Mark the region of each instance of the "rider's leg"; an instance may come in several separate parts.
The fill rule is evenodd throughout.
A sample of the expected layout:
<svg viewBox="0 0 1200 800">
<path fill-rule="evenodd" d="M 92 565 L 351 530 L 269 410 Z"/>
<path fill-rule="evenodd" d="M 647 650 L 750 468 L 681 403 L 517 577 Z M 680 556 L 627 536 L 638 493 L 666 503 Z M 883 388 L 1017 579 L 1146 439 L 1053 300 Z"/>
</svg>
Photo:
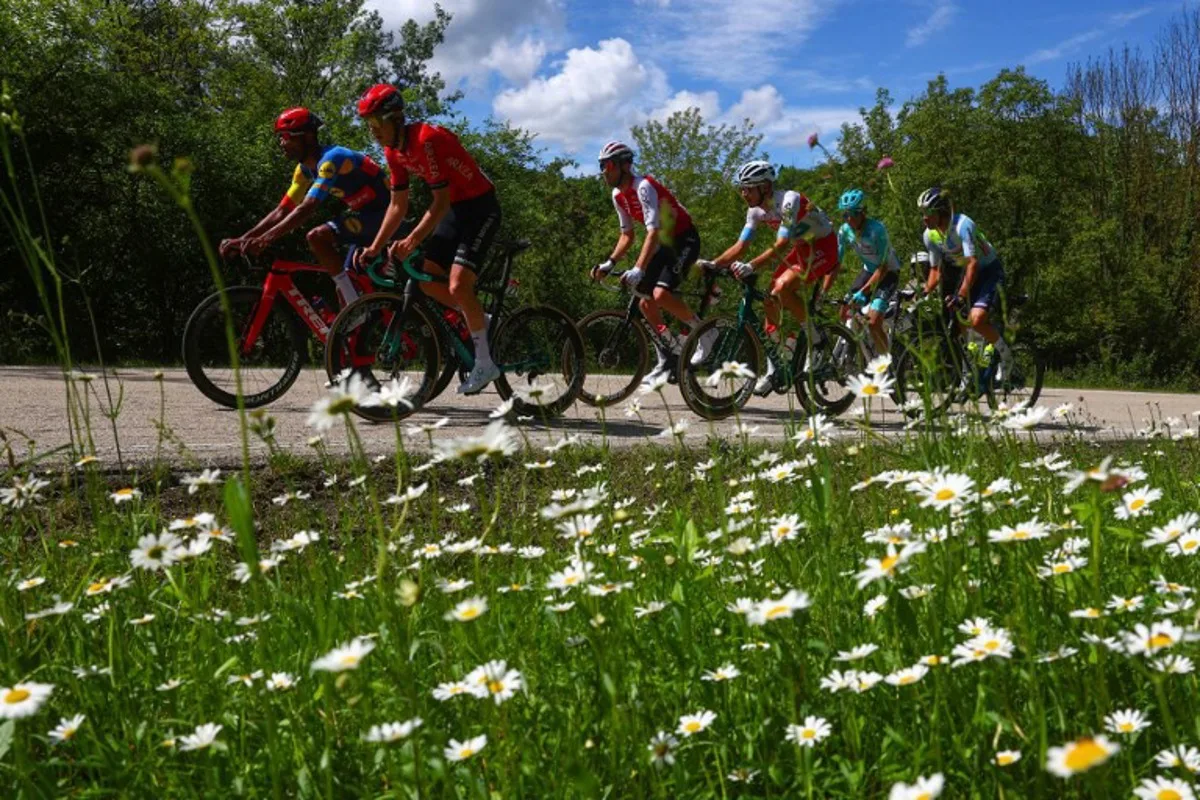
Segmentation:
<svg viewBox="0 0 1200 800">
<path fill-rule="evenodd" d="M 358 291 L 349 275 L 343 271 L 343 261 L 338 249 L 337 232 L 328 224 L 323 224 L 308 231 L 306 238 L 309 247 L 319 263 L 331 276 L 336 286 L 340 300 L 343 306 L 358 297 Z"/>
<path fill-rule="evenodd" d="M 487 334 L 487 324 L 483 308 L 475 293 L 477 276 L 471 269 L 456 262 L 451 268 L 449 287 L 449 293 L 463 314 L 474 343 L 476 362 L 487 364 L 492 362 Z"/>
<path fill-rule="evenodd" d="M 888 337 L 884 326 L 885 320 L 885 313 L 872 307 L 868 312 L 868 325 L 877 353 L 882 355 L 888 352 Z"/>
</svg>

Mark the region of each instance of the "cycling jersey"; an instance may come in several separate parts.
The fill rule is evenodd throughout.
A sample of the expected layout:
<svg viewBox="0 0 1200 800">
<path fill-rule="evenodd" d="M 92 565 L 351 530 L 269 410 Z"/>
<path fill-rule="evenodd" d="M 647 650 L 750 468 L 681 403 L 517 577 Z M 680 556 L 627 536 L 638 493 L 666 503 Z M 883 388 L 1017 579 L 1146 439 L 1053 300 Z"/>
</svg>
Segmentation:
<svg viewBox="0 0 1200 800">
<path fill-rule="evenodd" d="M 891 246 L 887 230 L 881 222 L 872 218 L 867 219 L 861 232 L 857 232 L 846 222 L 838 230 L 838 263 L 842 261 L 847 247 L 852 247 L 859 257 L 867 271 L 876 271 L 882 268 L 892 271 L 898 271 L 900 266 L 895 252 Z"/>
<path fill-rule="evenodd" d="M 420 122 L 406 125 L 402 147 L 385 147 L 385 155 L 390 174 L 391 187 L 396 190 L 406 190 L 409 185 L 409 174 L 414 173 L 421 177 L 432 189 L 449 188 L 451 202 L 455 203 L 476 198 L 495 189 L 490 180 L 464 148 L 455 133 L 436 125 Z"/>
<path fill-rule="evenodd" d="M 739 239 L 748 242 L 758 224 L 764 224 L 776 231 L 779 239 L 798 239 L 819 240 L 833 233 L 833 227 L 827 215 L 804 195 L 794 191 L 776 190 L 768 207 L 753 206 L 747 209 L 746 222 Z"/>
<path fill-rule="evenodd" d="M 926 228 L 924 235 L 925 244 L 930 256 L 931 266 L 937 268 L 945 260 L 956 266 L 965 267 L 967 260 L 976 256 L 980 267 L 989 267 L 997 260 L 998 256 L 994 248 L 983 233 L 977 229 L 972 219 L 963 214 L 955 214 L 945 234 L 933 228 Z"/>
<path fill-rule="evenodd" d="M 322 201 L 332 194 L 356 212 L 371 212 L 386 209 L 389 201 L 388 194 L 380 166 L 365 154 L 344 147 L 331 145 L 322 148 L 314 170 L 302 163 L 298 164 L 293 174 L 292 184 L 279 204 L 289 211 L 308 197 Z"/>
<path fill-rule="evenodd" d="M 647 229 L 657 229 L 660 243 L 669 246 L 681 235 L 694 227 L 690 215 L 669 190 L 650 175 L 640 177 L 634 175 L 627 189 L 613 188 L 612 201 L 617 212 L 620 228 L 624 232 L 632 232 L 634 220 L 642 222 Z"/>
</svg>

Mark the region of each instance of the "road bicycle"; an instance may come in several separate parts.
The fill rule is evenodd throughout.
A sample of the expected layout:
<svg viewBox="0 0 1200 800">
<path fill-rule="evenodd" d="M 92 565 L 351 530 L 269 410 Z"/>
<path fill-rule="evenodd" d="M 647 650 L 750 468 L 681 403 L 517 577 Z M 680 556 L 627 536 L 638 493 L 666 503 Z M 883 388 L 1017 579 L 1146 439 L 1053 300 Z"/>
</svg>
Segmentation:
<svg viewBox="0 0 1200 800">
<path fill-rule="evenodd" d="M 649 369 L 651 344 L 670 352 L 679 350 L 679 342 L 670 330 L 660 331 L 645 318 L 641 308 L 641 296 L 630 291 L 629 303 L 624 311 L 609 309 L 593 311 L 576 323 L 585 344 L 586 376 L 580 395 L 581 400 L 592 406 L 608 406 L 623 401 L 635 392 Z M 720 291 L 713 276 L 706 273 L 703 290 L 699 293 L 677 293 L 681 299 L 700 299 L 698 316 L 703 318 L 711 306 L 719 299 Z M 623 293 L 629 290 L 621 282 L 613 287 L 600 281 L 599 286 L 606 291 Z M 678 383 L 678 362 L 672 359 L 668 379 L 670 383 Z M 619 280 L 624 272 L 615 272 L 607 277 Z"/>
<path fill-rule="evenodd" d="M 262 286 L 239 285 L 225 288 L 231 312 L 242 377 L 244 405 L 249 408 L 262 406 L 279 398 L 293 385 L 309 357 L 308 346 L 312 338 L 324 345 L 335 315 L 319 296 L 310 300 L 293 280 L 299 272 L 329 276 L 328 271 L 318 265 L 275 258 L 268 268 Z M 236 378 L 230 359 L 225 332 L 225 319 L 220 292 L 215 292 L 197 304 L 184 327 L 182 350 L 188 376 L 203 395 L 218 404 L 233 408 L 237 406 Z M 349 274 L 360 292 L 369 292 L 374 288 L 368 276 L 352 270 Z"/>
<path fill-rule="evenodd" d="M 863 363 L 851 332 L 838 323 L 814 321 L 816 334 L 811 347 L 803 330 L 798 333 L 794 350 L 790 352 L 762 333 L 762 325 L 754 309 L 755 304 L 764 302 L 768 296 L 757 288 L 757 274 L 741 280 L 742 294 L 735 318 L 711 316 L 692 330 L 684 344 L 679 360 L 681 396 L 693 412 L 707 419 L 723 419 L 744 406 L 753 392 L 765 358 L 773 364 L 772 389 L 781 395 L 794 388 L 800 406 L 808 413 L 819 411 L 835 415 L 843 412 L 853 403 L 854 397 L 847 384 L 850 377 L 862 371 Z M 711 329 L 719 332 L 711 350 L 700 364 L 692 366 L 691 361 L 702 337 Z M 842 361 L 834 361 L 833 354 L 838 342 L 844 342 Z M 716 275 L 730 275 L 726 271 L 703 265 L 707 271 Z M 749 369 L 736 370 L 735 363 Z"/>
<path fill-rule="evenodd" d="M 381 421 L 406 417 L 429 402 L 447 381 L 446 374 L 467 376 L 475 365 L 472 340 L 446 318 L 443 307 L 420 290 L 420 283 L 448 281 L 446 277 L 422 272 L 423 259 L 416 253 L 399 265 L 374 264 L 367 271 L 378 290 L 351 303 L 334 319 L 326 345 L 326 368 L 331 380 L 339 380 L 348 369 L 379 383 L 395 380 L 407 388 L 404 402 L 394 406 L 357 406 L 354 412 L 367 419 Z M 501 372 L 495 383 L 501 399 L 513 401 L 513 412 L 519 415 L 558 416 L 577 399 L 584 380 L 584 347 L 578 330 L 567 314 L 547 305 L 526 306 L 506 313 L 505 305 L 515 255 L 530 247 L 529 241 L 498 244 L 502 266 L 497 280 L 489 286 L 488 333 L 493 359 Z"/>
</svg>

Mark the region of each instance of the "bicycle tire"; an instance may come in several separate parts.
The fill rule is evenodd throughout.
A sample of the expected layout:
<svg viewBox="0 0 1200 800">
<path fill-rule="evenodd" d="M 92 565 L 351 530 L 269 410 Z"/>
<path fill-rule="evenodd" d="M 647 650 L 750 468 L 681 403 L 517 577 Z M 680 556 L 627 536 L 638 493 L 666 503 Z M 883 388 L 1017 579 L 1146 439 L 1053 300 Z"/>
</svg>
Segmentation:
<svg viewBox="0 0 1200 800">
<path fill-rule="evenodd" d="M 1038 401 L 1043 385 L 1046 368 L 1045 359 L 1039 351 L 1028 343 L 1018 342 L 1010 346 L 1013 354 L 1014 374 L 997 382 L 995 378 L 999 355 L 995 353 L 989 374 L 987 395 L 990 408 L 995 411 L 1002 402 L 1010 409 L 1022 407 L 1032 407 Z"/>
<path fill-rule="evenodd" d="M 243 403 L 246 408 L 256 408 L 274 401 L 288 391 L 299 375 L 306 360 L 308 332 L 283 301 L 277 299 L 251 353 L 239 356 L 243 385 Z M 185 326 L 182 341 L 182 353 L 187 373 L 191 381 L 203 395 L 217 404 L 231 408 L 237 408 L 236 378 L 229 363 L 224 314 L 220 292 L 215 292 L 196 305 Z M 262 295 L 262 287 L 234 286 L 225 290 L 233 317 L 233 326 L 239 349 L 247 327 L 257 312 Z M 259 360 L 280 362 L 277 376 L 266 375 L 269 382 L 265 388 L 246 394 L 245 387 L 247 380 L 269 368 L 254 366 Z M 218 384 L 217 370 L 229 370 L 228 385 L 224 388 Z"/>
<path fill-rule="evenodd" d="M 560 416 L 577 400 L 585 378 L 585 361 L 583 340 L 573 321 L 563 312 L 551 306 L 540 305 L 521 308 L 500 323 L 491 348 L 494 362 L 503 370 L 495 383 L 502 400 L 512 399 L 514 412 L 519 416 Z"/>
<path fill-rule="evenodd" d="M 325 367 L 331 381 L 336 381 L 344 369 L 352 363 L 351 354 L 356 351 L 370 350 L 373 359 L 369 367 L 376 379 L 381 383 L 402 376 L 415 382 L 409 406 L 402 403 L 393 406 L 357 406 L 353 409 L 355 414 L 369 421 L 392 421 L 408 417 L 426 403 L 442 368 L 441 350 L 437 330 L 422 307 L 412 303 L 405 312 L 403 296 L 395 294 L 374 292 L 360 297 L 342 309 L 330 327 L 325 353 Z M 381 351 L 387 346 L 384 337 L 388 330 L 389 315 L 405 314 L 398 328 L 403 339 L 392 356 L 384 358 Z"/>
<path fill-rule="evenodd" d="M 757 377 L 740 378 L 730 382 L 728 397 L 718 396 L 710 392 L 705 384 L 716 371 L 699 366 L 691 367 L 691 359 L 703 334 L 722 326 L 706 364 L 719 364 L 732 361 L 744 364 L 757 376 L 763 363 L 762 345 L 748 323 L 738 324 L 736 320 L 726 317 L 710 317 L 692 329 L 682 347 L 678 367 L 680 375 L 679 388 L 685 404 L 700 417 L 710 420 L 724 419 L 743 407 L 753 393 Z"/>
<path fill-rule="evenodd" d="M 821 349 L 814 348 L 810 361 L 816 365 L 815 372 L 797 370 L 794 388 L 804 407 L 821 411 L 836 416 L 841 415 L 854 404 L 856 397 L 853 392 L 846 389 L 849 378 L 861 373 L 865 368 L 862 350 L 854 334 L 845 326 L 829 322 L 824 322 L 817 325 L 824 335 Z M 832 396 L 834 386 L 847 390 L 840 396 Z M 804 356 L 798 345 L 797 360 Z"/>
<path fill-rule="evenodd" d="M 961 383 L 964 372 L 965 354 L 943 336 L 938 338 L 932 349 L 921 345 L 929 340 L 914 340 L 903 349 L 895 363 L 895 391 L 902 407 L 912 399 L 924 400 L 925 409 L 935 415 L 942 415 L 956 402 L 962 399 Z M 908 415 L 915 415 L 916 411 L 908 411 Z"/>
<path fill-rule="evenodd" d="M 585 361 L 585 379 L 578 398 L 588 405 L 609 407 L 626 399 L 636 391 L 648 369 L 649 349 L 648 336 L 640 324 L 629 320 L 626 311 L 602 310 L 585 315 L 577 324 L 584 345 Z M 628 380 L 621 383 L 627 369 L 631 369 Z"/>
</svg>

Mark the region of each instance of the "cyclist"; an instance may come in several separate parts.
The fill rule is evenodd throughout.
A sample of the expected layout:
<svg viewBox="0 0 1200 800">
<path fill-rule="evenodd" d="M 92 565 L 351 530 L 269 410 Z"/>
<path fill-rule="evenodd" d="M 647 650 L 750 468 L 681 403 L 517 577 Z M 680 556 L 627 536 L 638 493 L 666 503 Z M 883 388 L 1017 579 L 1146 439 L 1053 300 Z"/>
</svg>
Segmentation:
<svg viewBox="0 0 1200 800">
<path fill-rule="evenodd" d="M 323 122 L 317 115 L 304 107 L 286 109 L 275 119 L 274 128 L 281 147 L 288 158 L 297 162 L 290 187 L 276 208 L 242 236 L 222 241 L 218 250 L 225 259 L 240 251 L 258 254 L 282 237 L 305 223 L 331 194 L 347 205 L 350 211 L 307 231 L 307 242 L 318 262 L 333 277 L 342 305 L 356 299 L 358 292 L 348 272 L 349 262 L 344 263 L 338 252 L 338 244 L 366 244 L 372 241 L 383 220 L 388 194 L 381 167 L 367 155 L 341 146 L 319 144 L 317 133 Z"/>
<path fill-rule="evenodd" d="M 633 221 L 641 222 L 646 227 L 646 236 L 634 265 L 621 276 L 622 282 L 642 297 L 640 304 L 645 318 L 662 335 L 654 338 L 658 362 L 643 381 L 648 383 L 668 371 L 675 353 L 658 340 L 669 338 L 660 310 L 664 310 L 690 328 L 699 324 L 699 318 L 676 293 L 699 254 L 700 238 L 687 211 L 667 188 L 650 175 L 640 176 L 633 172 L 634 153 L 628 145 L 613 140 L 603 146 L 598 156 L 599 166 L 605 182 L 612 190 L 612 201 L 618 216 L 620 235 L 616 246 L 607 260 L 590 270 L 595 281 L 608 275 L 634 244 Z M 702 338 L 691 360 L 698 365 L 705 359 L 717 332 L 711 329 Z"/>
<path fill-rule="evenodd" d="M 885 314 L 892 297 L 899 285 L 899 261 L 890 241 L 886 228 L 880 220 L 866 216 L 866 196 L 860 189 L 854 188 L 844 191 L 839 200 L 839 206 L 844 222 L 838 230 L 838 248 L 837 259 L 840 264 L 848 248 L 853 248 L 865 267 L 854 280 L 848 296 L 849 304 L 842 308 L 842 321 L 848 320 L 855 307 L 862 307 L 868 304 L 868 325 L 877 353 L 881 355 L 888 352 L 888 336 L 884 328 Z"/>
<path fill-rule="evenodd" d="M 815 342 L 815 332 L 809 318 L 807 301 L 798 294 L 802 287 L 821 281 L 812 297 L 814 301 L 820 293 L 829 289 L 835 279 L 840 265 L 837 259 L 838 241 L 828 216 L 804 195 L 795 191 L 775 189 L 776 171 L 768 161 L 756 160 L 744 164 L 736 173 L 734 181 L 748 207 L 744 226 L 738 240 L 713 261 L 715 265 L 728 266 L 735 277 L 744 278 L 782 256 L 782 260 L 774 270 L 769 298 L 764 304 L 766 335 L 776 336 L 781 319 L 780 306 L 787 309 L 805 330 L 808 342 Z M 748 262 L 739 260 L 746 251 L 755 230 L 761 224 L 776 231 L 776 239 L 772 246 Z M 768 394 L 773 388 L 774 363 L 768 358 L 767 372 L 758 379 L 755 390 L 760 395 Z"/>
<path fill-rule="evenodd" d="M 917 204 L 922 213 L 925 226 L 924 241 L 930 256 L 931 274 L 946 268 L 948 275 L 942 276 L 943 286 L 958 287 L 946 299 L 957 308 L 970 306 L 969 323 L 1000 355 L 998 380 L 1011 373 L 1013 355 L 1010 348 L 989 320 L 989 309 L 997 300 L 1005 277 L 1002 262 L 994 247 L 968 216 L 954 212 L 949 192 L 939 187 L 933 187 L 920 194 Z"/>
<path fill-rule="evenodd" d="M 494 185 L 450 130 L 424 122 L 406 122 L 403 96 L 393 84 L 378 84 L 369 89 L 358 102 L 357 111 L 384 150 L 390 174 L 391 200 L 381 226 L 372 243 L 358 256 L 365 261 L 376 258 L 403 222 L 409 205 L 409 174 L 421 176 L 432 192 L 432 203 L 411 233 L 390 246 L 389 255 L 395 261 L 402 261 L 420 246 L 423 250 L 425 271 L 438 276 L 448 275 L 448 283 L 421 282 L 421 290 L 441 304 L 459 310 L 464 316 L 474 344 L 475 364 L 468 378 L 458 387 L 458 394 L 476 394 L 500 375 L 500 368 L 492 361 L 487 334 L 487 319 L 475 293 L 478 276 L 502 220 Z"/>
</svg>

